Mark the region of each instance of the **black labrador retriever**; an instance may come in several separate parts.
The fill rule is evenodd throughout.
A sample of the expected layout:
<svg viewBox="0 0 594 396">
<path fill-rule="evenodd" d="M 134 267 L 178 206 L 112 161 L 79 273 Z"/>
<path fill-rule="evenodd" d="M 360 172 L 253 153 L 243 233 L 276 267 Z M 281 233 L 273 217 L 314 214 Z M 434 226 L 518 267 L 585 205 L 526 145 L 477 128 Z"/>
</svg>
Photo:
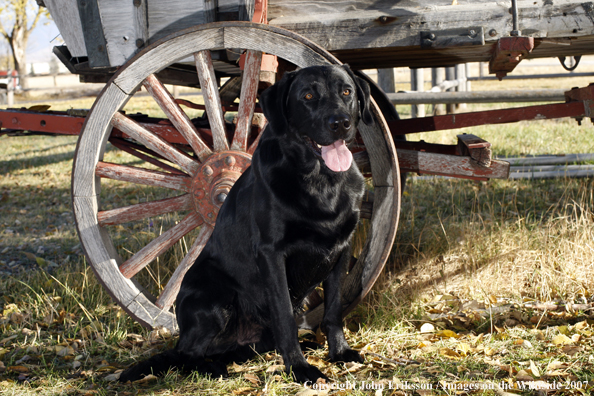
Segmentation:
<svg viewBox="0 0 594 396">
<path fill-rule="evenodd" d="M 351 239 L 359 219 L 359 208 L 364 189 L 364 181 L 346 145 L 355 138 L 358 122 L 372 123 L 369 86 L 346 66 L 317 66 L 286 73 L 280 81 L 261 94 L 260 103 L 269 122 L 254 153 L 251 165 L 236 182 L 220 210 L 212 236 L 196 261 L 184 277 L 176 302 L 176 312 L 180 335 L 176 347 L 129 368 L 121 374 L 120 381 L 135 380 L 146 374 L 166 372 L 171 366 L 217 376 L 227 374 L 226 363 L 248 360 L 254 353 L 276 349 L 282 356 L 287 371 L 299 382 L 315 381 L 326 376 L 305 360 L 300 347 L 294 314 L 299 312 L 306 297 L 323 281 L 325 312 L 321 326 L 327 337 L 330 361 L 363 361 L 362 357 L 347 345 L 342 326 L 341 283 L 351 257 Z"/>
</svg>

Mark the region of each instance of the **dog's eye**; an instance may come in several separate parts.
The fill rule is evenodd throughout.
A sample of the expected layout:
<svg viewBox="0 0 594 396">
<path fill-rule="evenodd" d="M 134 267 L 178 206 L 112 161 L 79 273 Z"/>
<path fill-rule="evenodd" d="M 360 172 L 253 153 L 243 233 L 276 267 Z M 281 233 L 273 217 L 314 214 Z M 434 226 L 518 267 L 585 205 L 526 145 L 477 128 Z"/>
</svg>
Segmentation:
<svg viewBox="0 0 594 396">
<path fill-rule="evenodd" d="M 313 95 L 311 93 L 307 93 L 304 98 L 307 100 L 309 100 L 313 99 Z"/>
<path fill-rule="evenodd" d="M 350 89 L 346 89 L 343 91 L 343 95 L 345 96 L 349 96 L 350 95 L 352 91 Z"/>
</svg>

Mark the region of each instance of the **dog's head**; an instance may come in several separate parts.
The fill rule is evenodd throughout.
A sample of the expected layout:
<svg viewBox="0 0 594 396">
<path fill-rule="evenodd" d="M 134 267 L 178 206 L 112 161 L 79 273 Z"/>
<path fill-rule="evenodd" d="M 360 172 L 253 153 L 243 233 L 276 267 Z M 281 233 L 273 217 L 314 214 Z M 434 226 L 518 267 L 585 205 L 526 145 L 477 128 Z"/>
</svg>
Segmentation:
<svg viewBox="0 0 594 396">
<path fill-rule="evenodd" d="M 314 66 L 286 73 L 281 80 L 261 94 L 260 101 L 263 111 L 271 127 L 276 134 L 290 134 L 299 139 L 322 158 L 327 167 L 336 172 L 349 169 L 352 161 L 352 156 L 346 145 L 355 138 L 358 124 L 360 120 L 369 125 L 373 123 L 370 107 L 370 91 L 367 82 L 353 74 L 347 65 L 340 66 Z"/>
</svg>

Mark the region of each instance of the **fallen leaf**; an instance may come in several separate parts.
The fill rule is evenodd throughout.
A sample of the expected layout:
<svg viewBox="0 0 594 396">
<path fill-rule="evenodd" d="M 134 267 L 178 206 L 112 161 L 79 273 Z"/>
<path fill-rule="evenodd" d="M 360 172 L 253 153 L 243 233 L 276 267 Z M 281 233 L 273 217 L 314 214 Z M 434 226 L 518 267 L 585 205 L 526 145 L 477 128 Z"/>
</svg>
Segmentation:
<svg viewBox="0 0 594 396">
<path fill-rule="evenodd" d="M 530 370 L 535 377 L 539 377 L 541 376 L 540 372 L 538 368 L 532 360 L 530 360 Z"/>
<path fill-rule="evenodd" d="M 458 338 L 459 336 L 453 331 L 445 329 L 446 330 L 441 330 L 436 333 L 436 337 L 437 336 L 441 338 Z"/>
<path fill-rule="evenodd" d="M 268 373 L 273 373 L 279 371 L 283 371 L 285 370 L 285 366 L 284 365 L 276 364 L 267 368 L 266 371 Z"/>
<path fill-rule="evenodd" d="M 5 344 L 9 341 L 14 339 L 17 338 L 17 335 L 13 335 L 11 336 L 10 336 L 1 340 L 0 341 L 0 345 L 4 345 Z"/>
<path fill-rule="evenodd" d="M 459 358 L 461 357 L 459 353 L 450 348 L 444 347 L 445 348 L 440 348 L 439 351 L 440 355 L 453 358 Z"/>
<path fill-rule="evenodd" d="M 157 379 L 157 377 L 151 374 L 150 374 L 146 376 L 145 377 L 135 381 L 132 383 L 139 384 L 146 383 Z"/>
<path fill-rule="evenodd" d="M 520 370 L 516 375 L 516 380 L 521 381 L 531 381 L 535 379 L 528 373 L 528 372 L 524 370 Z"/>
<path fill-rule="evenodd" d="M 563 347 L 562 348 L 563 353 L 568 354 L 566 355 L 572 356 L 582 351 L 582 348 L 578 346 L 573 346 L 567 345 Z"/>
<path fill-rule="evenodd" d="M 456 351 L 460 352 L 463 356 L 466 356 L 471 350 L 472 349 L 470 345 L 466 343 L 459 343 L 456 347 Z"/>
<path fill-rule="evenodd" d="M 492 356 L 496 354 L 496 350 L 495 349 L 490 347 L 486 347 L 484 350 L 485 355 L 488 356 Z"/>
<path fill-rule="evenodd" d="M 30 369 L 24 366 L 10 366 L 6 369 L 9 371 L 11 371 L 21 373 L 28 373 Z"/>
<path fill-rule="evenodd" d="M 58 352 L 57 350 L 57 355 L 62 357 L 69 356 L 74 356 L 75 354 L 75 352 L 73 348 L 69 346 L 67 347 L 61 347 L 61 348 Z M 58 348 L 57 346 L 56 348 Z"/>
<path fill-rule="evenodd" d="M 118 381 L 121 373 L 112 373 L 114 374 L 109 374 L 103 378 L 105 381 L 112 382 Z"/>
<path fill-rule="evenodd" d="M 560 361 L 558 360 L 554 360 L 547 365 L 547 370 L 553 370 L 564 369 L 568 367 L 568 364 Z"/>
<path fill-rule="evenodd" d="M 560 334 L 556 336 L 555 336 L 552 341 L 554 345 L 563 345 L 572 344 L 573 342 L 573 340 L 565 335 L 564 334 Z"/>
<path fill-rule="evenodd" d="M 233 395 L 249 395 L 255 393 L 255 389 L 248 387 L 243 387 L 232 391 Z"/>
<path fill-rule="evenodd" d="M 254 384 L 254 385 L 258 385 L 260 382 L 259 378 L 255 375 L 246 373 L 245 375 L 244 373 L 244 379 Z"/>
<path fill-rule="evenodd" d="M 310 356 L 307 358 L 307 362 L 312 365 L 318 368 L 323 368 L 327 366 L 329 364 L 322 359 L 314 356 Z"/>
<path fill-rule="evenodd" d="M 330 390 L 318 390 L 309 388 L 305 388 L 297 393 L 296 396 L 324 396 L 328 395 L 329 391 Z"/>
</svg>

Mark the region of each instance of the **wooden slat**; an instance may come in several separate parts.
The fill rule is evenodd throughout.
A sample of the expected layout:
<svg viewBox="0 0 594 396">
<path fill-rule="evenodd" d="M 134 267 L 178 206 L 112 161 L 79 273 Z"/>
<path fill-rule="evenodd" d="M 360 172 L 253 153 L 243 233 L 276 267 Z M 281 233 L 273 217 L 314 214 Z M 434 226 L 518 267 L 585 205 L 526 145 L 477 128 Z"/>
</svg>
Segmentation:
<svg viewBox="0 0 594 396">
<path fill-rule="evenodd" d="M 211 58 L 210 51 L 199 51 L 194 54 L 197 71 L 199 77 L 202 93 L 211 130 L 212 130 L 214 151 L 219 151 L 228 150 L 229 147 L 227 142 L 225 122 L 216 81 L 216 78 Z"/>
<path fill-rule="evenodd" d="M 120 266 L 120 271 L 124 277 L 130 279 L 142 269 L 172 246 L 185 235 L 200 225 L 202 221 L 199 215 L 195 213 L 191 213 L 173 227 L 157 237 Z"/>
<path fill-rule="evenodd" d="M 198 131 L 186 114 L 176 102 L 174 98 L 157 78 L 154 74 L 151 74 L 144 80 L 143 85 L 155 100 L 166 115 L 176 128 L 185 138 L 201 161 L 203 162 L 213 153 L 200 137 Z"/>
<path fill-rule="evenodd" d="M 163 139 L 144 128 L 134 121 L 118 112 L 114 114 L 110 124 L 132 138 L 142 143 L 156 152 L 178 165 L 187 172 L 192 175 L 198 171 L 200 164 L 186 154 L 179 150 Z"/>
<path fill-rule="evenodd" d="M 246 151 L 247 147 L 247 142 L 248 136 L 251 130 L 251 125 L 255 106 L 259 83 L 260 69 L 262 58 L 262 52 L 251 50 L 247 52 L 242 80 L 242 84 L 239 108 L 237 116 L 238 120 L 231 148 L 233 150 L 237 150 Z"/>
<path fill-rule="evenodd" d="M 512 24 L 512 16 L 509 10 L 509 5 L 494 1 L 471 2 L 453 6 L 450 1 L 428 2 L 416 1 L 395 5 L 391 2 L 378 3 L 374 0 L 352 1 L 337 0 L 320 2 L 315 0 L 290 0 L 274 2 L 269 8 L 269 23 L 274 26 L 279 26 L 306 37 L 330 51 L 352 49 L 415 46 L 420 46 L 420 31 L 433 31 L 437 34 L 444 30 L 474 26 L 480 21 L 484 21 L 485 32 L 495 33 L 486 35 L 485 39 L 494 41 L 508 34 Z M 522 1 L 519 5 L 519 13 L 521 17 L 521 30 L 528 32 L 533 37 L 572 37 L 592 34 L 592 19 L 579 1 L 556 1 L 546 6 L 534 1 Z"/>
<path fill-rule="evenodd" d="M 503 179 L 508 178 L 509 174 L 509 163 L 505 161 L 492 160 L 489 167 L 480 166 L 471 157 L 465 156 L 458 156 L 398 149 L 398 160 L 402 172 L 416 172 L 420 174 L 428 174 L 457 177 L 461 178 L 480 179 L 494 178 Z"/>
<path fill-rule="evenodd" d="M 108 210 L 98 212 L 97 217 L 100 226 L 104 226 L 121 224 L 167 213 L 191 209 L 193 200 L 191 194 L 185 194 L 180 196 L 149 202 Z"/>
<path fill-rule="evenodd" d="M 77 0 L 45 0 L 44 3 L 50 12 L 53 20 L 56 24 L 62 37 L 66 44 L 70 53 L 74 57 L 83 57 L 87 55 L 79 12 L 77 4 Z"/>
<path fill-rule="evenodd" d="M 101 161 L 97 164 L 95 173 L 97 176 L 106 178 L 138 184 L 160 187 L 186 192 L 190 191 L 191 178 L 186 176 L 179 176 L 157 171 L 134 167 L 104 162 Z"/>
<path fill-rule="evenodd" d="M 194 263 L 203 249 L 212 234 L 213 229 L 209 225 L 204 224 L 190 249 L 173 274 L 161 294 L 157 300 L 156 305 L 163 310 L 168 310 L 173 304 L 178 293 L 185 274 Z"/>
</svg>

